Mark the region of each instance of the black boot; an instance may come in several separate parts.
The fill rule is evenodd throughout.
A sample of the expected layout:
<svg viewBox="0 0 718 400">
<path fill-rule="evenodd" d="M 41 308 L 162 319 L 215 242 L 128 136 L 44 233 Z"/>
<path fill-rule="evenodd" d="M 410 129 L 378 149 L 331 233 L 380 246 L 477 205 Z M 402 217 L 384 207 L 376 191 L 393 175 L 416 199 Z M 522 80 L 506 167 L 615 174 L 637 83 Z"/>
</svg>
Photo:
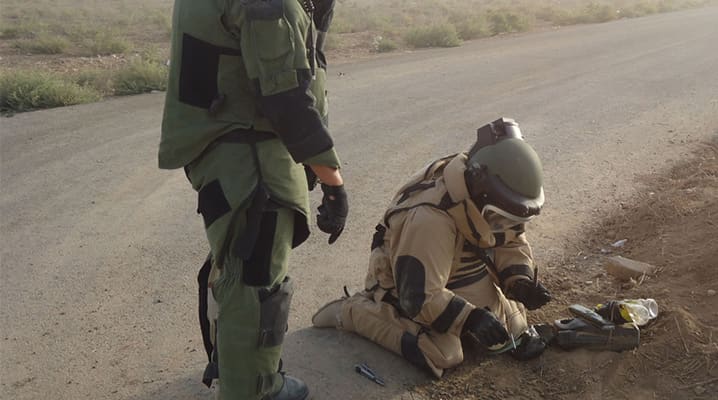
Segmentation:
<svg viewBox="0 0 718 400">
<path fill-rule="evenodd" d="M 305 383 L 297 378 L 287 375 L 283 375 L 284 380 L 282 388 L 276 393 L 265 398 L 268 400 L 303 400 L 307 399 L 309 392 L 308 388 Z"/>
</svg>

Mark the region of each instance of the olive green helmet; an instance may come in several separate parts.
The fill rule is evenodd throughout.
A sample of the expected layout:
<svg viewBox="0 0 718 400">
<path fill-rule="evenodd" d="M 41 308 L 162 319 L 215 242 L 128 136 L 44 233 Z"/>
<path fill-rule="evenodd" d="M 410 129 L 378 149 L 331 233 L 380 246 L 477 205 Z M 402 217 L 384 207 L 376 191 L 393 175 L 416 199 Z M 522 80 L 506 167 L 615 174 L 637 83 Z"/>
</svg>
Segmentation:
<svg viewBox="0 0 718 400">
<path fill-rule="evenodd" d="M 524 141 L 517 123 L 511 119 L 502 118 L 477 129 L 477 141 L 469 151 L 465 176 L 466 184 L 472 199 L 492 227 L 498 230 L 527 221 L 539 214 L 544 202 L 542 166 L 538 156 L 531 146 Z"/>
</svg>

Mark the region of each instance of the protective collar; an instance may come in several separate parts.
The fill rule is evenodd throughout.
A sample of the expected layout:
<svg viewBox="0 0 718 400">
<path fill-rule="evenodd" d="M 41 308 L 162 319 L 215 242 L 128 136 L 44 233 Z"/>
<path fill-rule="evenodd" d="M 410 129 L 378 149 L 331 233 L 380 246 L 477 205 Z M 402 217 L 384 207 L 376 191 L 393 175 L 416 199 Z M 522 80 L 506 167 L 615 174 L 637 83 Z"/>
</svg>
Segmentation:
<svg viewBox="0 0 718 400">
<path fill-rule="evenodd" d="M 484 248 L 494 247 L 496 242 L 490 226 L 482 216 L 480 211 L 471 199 L 469 192 L 464 179 L 467 157 L 465 153 L 461 153 L 449 162 L 445 168 L 443 175 L 445 184 L 450 197 L 454 204 L 446 210 L 447 212 L 454 220 L 458 229 L 466 239 L 474 245 Z"/>
</svg>

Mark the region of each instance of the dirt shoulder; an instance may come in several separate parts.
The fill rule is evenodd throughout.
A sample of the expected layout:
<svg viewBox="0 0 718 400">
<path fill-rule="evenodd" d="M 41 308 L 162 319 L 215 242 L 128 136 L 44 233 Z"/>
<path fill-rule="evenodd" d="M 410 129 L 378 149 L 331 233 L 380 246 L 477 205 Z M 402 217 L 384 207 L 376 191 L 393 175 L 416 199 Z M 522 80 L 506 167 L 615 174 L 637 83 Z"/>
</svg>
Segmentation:
<svg viewBox="0 0 718 400">
<path fill-rule="evenodd" d="M 637 350 L 623 353 L 579 351 L 567 352 L 552 348 L 537 360 L 521 363 L 507 357 L 480 360 L 476 355 L 441 381 L 422 386 L 417 391 L 431 399 L 501 399 L 505 398 L 600 399 L 714 399 L 718 392 L 718 254 L 715 238 L 718 234 L 718 140 L 703 145 L 693 158 L 680 163 L 662 174 L 644 176 L 640 195 L 633 204 L 617 204 L 615 210 L 598 225 L 587 229 L 587 234 L 580 244 L 582 251 L 548 267 L 544 279 L 554 294 L 556 301 L 531 316 L 535 322 L 547 320 L 549 316 L 566 315 L 566 306 L 575 303 L 591 306 L 610 299 L 653 298 L 659 303 L 660 315 L 654 323 L 641 330 L 641 344 Z M 616 254 L 650 263 L 660 268 L 657 273 L 637 282 L 621 283 L 604 272 L 603 263 L 606 256 Z M 623 247 L 615 248 L 611 244 L 622 239 L 628 239 Z"/>
</svg>

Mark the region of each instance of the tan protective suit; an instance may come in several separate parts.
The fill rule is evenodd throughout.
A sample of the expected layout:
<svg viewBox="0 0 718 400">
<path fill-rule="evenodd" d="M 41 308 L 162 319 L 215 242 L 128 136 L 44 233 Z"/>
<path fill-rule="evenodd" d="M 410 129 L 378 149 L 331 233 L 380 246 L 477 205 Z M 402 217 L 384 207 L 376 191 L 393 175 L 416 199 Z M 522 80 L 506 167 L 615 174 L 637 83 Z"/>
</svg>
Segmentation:
<svg viewBox="0 0 718 400">
<path fill-rule="evenodd" d="M 416 365 L 427 367 L 439 378 L 445 369 L 456 366 L 464 360 L 459 336 L 471 309 L 488 307 L 515 338 L 528 328 L 524 306 L 505 297 L 502 291 L 517 279 L 534 275 L 531 250 L 525 236 L 523 223 L 505 232 L 492 232 L 469 196 L 464 180 L 466 154 L 460 154 L 437 160 L 415 175 L 396 195 L 375 234 L 366 282 L 366 291 L 357 294 L 343 302 L 338 329 L 355 332 L 402 356 Z"/>
</svg>

